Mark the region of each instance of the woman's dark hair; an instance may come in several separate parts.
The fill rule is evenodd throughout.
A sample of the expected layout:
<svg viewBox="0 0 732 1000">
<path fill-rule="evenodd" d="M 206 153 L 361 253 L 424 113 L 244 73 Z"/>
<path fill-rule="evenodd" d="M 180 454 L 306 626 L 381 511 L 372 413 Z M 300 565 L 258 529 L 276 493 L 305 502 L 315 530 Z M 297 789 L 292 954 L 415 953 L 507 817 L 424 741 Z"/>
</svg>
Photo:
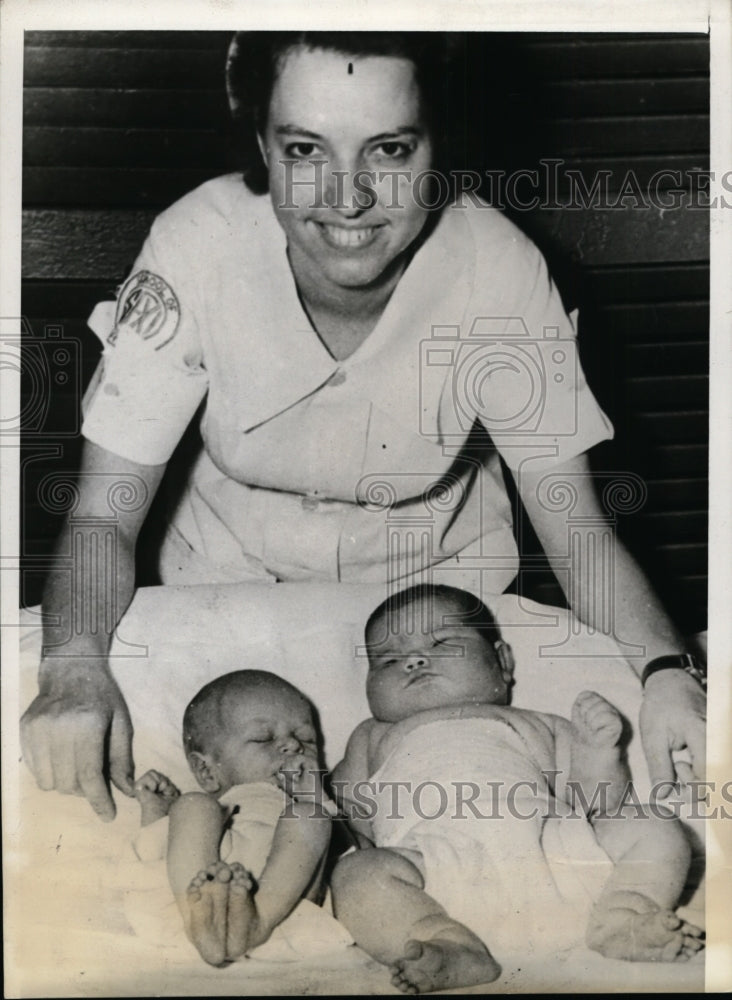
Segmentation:
<svg viewBox="0 0 732 1000">
<path fill-rule="evenodd" d="M 356 57 L 391 56 L 413 61 L 422 104 L 422 113 L 431 135 L 434 151 L 433 168 L 447 172 L 446 156 L 452 136 L 461 134 L 456 128 L 463 102 L 454 98 L 457 87 L 454 70 L 464 41 L 462 35 L 436 32 L 255 32 L 237 32 L 230 47 L 226 70 L 227 90 L 243 159 L 245 183 L 254 193 L 262 194 L 268 190 L 267 173 L 257 146 L 256 134 L 265 130 L 272 91 L 283 59 L 290 50 L 299 46 L 309 50 L 328 50 Z"/>
</svg>

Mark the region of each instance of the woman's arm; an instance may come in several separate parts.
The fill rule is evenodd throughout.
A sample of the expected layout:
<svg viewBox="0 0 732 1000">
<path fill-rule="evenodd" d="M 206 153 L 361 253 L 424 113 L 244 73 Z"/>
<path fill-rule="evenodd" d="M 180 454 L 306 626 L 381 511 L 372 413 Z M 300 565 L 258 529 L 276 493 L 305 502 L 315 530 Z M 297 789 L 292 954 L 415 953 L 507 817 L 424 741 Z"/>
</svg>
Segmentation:
<svg viewBox="0 0 732 1000">
<path fill-rule="evenodd" d="M 685 651 L 685 644 L 641 569 L 622 543 L 614 536 L 611 575 L 601 558 L 590 558 L 592 538 L 607 519 L 595 491 L 587 455 L 582 454 L 547 472 L 516 475 L 517 486 L 532 523 L 574 613 L 581 620 L 601 632 L 644 649 L 643 655 L 628 660 L 640 676 L 645 664 L 656 657 Z M 654 674 L 648 681 L 641 712 L 641 733 L 652 783 L 672 780 L 675 774 L 671 752 L 686 747 L 692 756 L 694 774 L 700 778 L 704 775 L 706 699 L 701 686 L 682 670 L 667 669 Z M 549 473 L 557 484 L 564 480 L 576 496 L 570 521 L 565 510 L 560 510 L 542 500 L 541 482 Z M 573 536 L 576 560 L 568 574 L 569 536 L 570 523 Z M 607 592 L 611 580 L 612 593 Z"/>
<path fill-rule="evenodd" d="M 21 743 L 25 760 L 42 789 L 84 795 L 101 818 L 114 819 L 115 807 L 106 778 L 127 795 L 133 794 L 132 728 L 126 704 L 106 660 L 114 631 L 134 594 L 136 540 L 166 466 L 141 466 L 86 441 L 78 481 L 79 500 L 75 509 L 68 517 L 57 544 L 54 569 L 50 572 L 44 595 L 44 643 L 38 681 L 40 691 L 21 719 Z"/>
</svg>

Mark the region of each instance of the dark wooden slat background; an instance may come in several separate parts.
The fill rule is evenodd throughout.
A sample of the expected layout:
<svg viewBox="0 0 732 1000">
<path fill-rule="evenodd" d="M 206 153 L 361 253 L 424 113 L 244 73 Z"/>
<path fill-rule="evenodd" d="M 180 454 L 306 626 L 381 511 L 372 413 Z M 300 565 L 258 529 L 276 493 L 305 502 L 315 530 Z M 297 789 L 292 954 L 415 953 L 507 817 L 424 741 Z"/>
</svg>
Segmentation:
<svg viewBox="0 0 732 1000">
<path fill-rule="evenodd" d="M 23 557 L 25 602 L 36 602 L 59 518 L 40 497 L 43 477 L 76 465 L 79 447 L 77 386 L 85 384 L 95 366 L 100 348 L 84 322 L 95 302 L 109 297 L 130 267 L 154 214 L 199 183 L 238 166 L 228 123 L 222 73 L 229 34 L 218 32 L 28 32 L 25 34 L 23 310 L 29 325 L 24 376 L 25 407 Z M 590 382 L 616 427 L 616 440 L 597 449 L 593 462 L 599 470 L 629 470 L 645 478 L 649 496 L 641 512 L 617 521 L 684 630 L 691 632 L 706 627 L 708 372 L 708 219 L 705 211 L 692 208 L 636 210 L 630 200 L 625 209 L 540 209 L 509 213 L 542 247 L 569 309 L 580 306 L 580 348 Z M 459 165 L 478 169 L 541 169 L 540 158 L 558 157 L 590 186 L 600 171 L 608 171 L 608 190 L 618 193 L 631 169 L 643 188 L 658 170 L 682 171 L 684 188 L 691 188 L 690 173 L 708 169 L 709 49 L 707 37 L 678 35 L 475 35 L 466 36 L 462 86 L 472 114 Z M 520 535 L 528 560 L 515 588 L 542 601 L 561 602 L 556 583 L 546 567 L 537 569 L 535 540 L 523 522 Z M 59 363 L 53 336 L 56 330 L 77 348 Z M 32 405 L 38 379 L 49 402 L 44 409 Z M 560 198 L 567 190 L 562 174 L 557 192 L 547 192 Z M 659 188 L 666 191 L 676 184 L 667 176 Z"/>
</svg>

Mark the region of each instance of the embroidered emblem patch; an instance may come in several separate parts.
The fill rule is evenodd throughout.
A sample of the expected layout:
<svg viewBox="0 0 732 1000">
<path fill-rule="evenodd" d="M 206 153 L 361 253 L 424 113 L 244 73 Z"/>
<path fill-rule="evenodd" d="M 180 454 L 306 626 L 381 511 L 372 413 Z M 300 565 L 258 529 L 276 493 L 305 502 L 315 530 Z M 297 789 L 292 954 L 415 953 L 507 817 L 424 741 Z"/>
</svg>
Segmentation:
<svg viewBox="0 0 732 1000">
<path fill-rule="evenodd" d="M 108 340 L 113 344 L 119 335 L 120 331 L 126 329 L 145 340 L 155 339 L 154 349 L 159 350 L 175 336 L 180 318 L 180 308 L 176 295 L 164 279 L 148 271 L 140 271 L 131 277 L 124 285 L 119 295 L 115 320 L 115 327 Z"/>
</svg>

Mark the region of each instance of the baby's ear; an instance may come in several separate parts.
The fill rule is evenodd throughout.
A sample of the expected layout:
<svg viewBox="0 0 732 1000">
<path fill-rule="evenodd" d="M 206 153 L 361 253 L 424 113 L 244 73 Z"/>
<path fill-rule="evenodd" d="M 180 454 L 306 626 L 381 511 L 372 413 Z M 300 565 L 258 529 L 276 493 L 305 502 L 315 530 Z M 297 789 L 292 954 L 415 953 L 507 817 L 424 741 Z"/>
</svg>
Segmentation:
<svg viewBox="0 0 732 1000">
<path fill-rule="evenodd" d="M 221 783 L 218 777 L 217 769 L 211 758 L 198 752 L 192 752 L 188 754 L 188 760 L 189 766 L 200 786 L 205 791 L 212 794 L 217 793 L 221 787 Z"/>
<path fill-rule="evenodd" d="M 499 640 L 495 645 L 495 650 L 501 670 L 504 681 L 508 684 L 512 683 L 515 667 L 515 663 L 513 653 L 511 647 L 504 640 Z"/>
</svg>

